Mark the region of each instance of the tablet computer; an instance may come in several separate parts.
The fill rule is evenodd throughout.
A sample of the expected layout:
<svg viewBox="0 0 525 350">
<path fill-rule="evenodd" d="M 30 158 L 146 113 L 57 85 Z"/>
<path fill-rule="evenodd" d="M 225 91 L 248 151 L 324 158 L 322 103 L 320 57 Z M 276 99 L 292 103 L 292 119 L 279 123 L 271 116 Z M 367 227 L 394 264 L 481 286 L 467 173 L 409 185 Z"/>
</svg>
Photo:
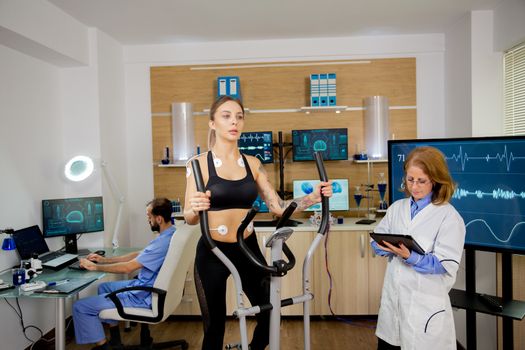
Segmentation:
<svg viewBox="0 0 525 350">
<path fill-rule="evenodd" d="M 370 232 L 370 236 L 371 236 L 373 240 L 380 244 L 384 241 L 388 242 L 394 245 L 399 246 L 400 243 L 403 243 L 410 250 L 420 254 L 425 254 L 424 250 L 421 247 L 414 239 L 411 235 L 400 234 L 380 233 Z"/>
</svg>

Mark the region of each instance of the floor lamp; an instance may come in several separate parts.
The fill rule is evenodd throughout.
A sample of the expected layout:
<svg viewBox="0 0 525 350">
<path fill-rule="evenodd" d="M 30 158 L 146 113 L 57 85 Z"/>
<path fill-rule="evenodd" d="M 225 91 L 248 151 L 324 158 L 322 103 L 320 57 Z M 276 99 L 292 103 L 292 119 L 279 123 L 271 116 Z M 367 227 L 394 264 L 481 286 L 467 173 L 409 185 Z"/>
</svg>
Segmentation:
<svg viewBox="0 0 525 350">
<path fill-rule="evenodd" d="M 78 155 L 74 157 L 67 162 L 64 171 L 66 178 L 72 181 L 77 182 L 85 180 L 93 173 L 94 167 L 94 162 L 90 157 Z M 119 247 L 118 238 L 121 222 L 121 218 L 125 200 L 124 196 L 118 187 L 115 180 L 108 167 L 108 163 L 102 160 L 100 164 L 111 190 L 118 201 L 118 207 L 114 231 L 112 237 L 112 245 L 114 249 Z"/>
</svg>

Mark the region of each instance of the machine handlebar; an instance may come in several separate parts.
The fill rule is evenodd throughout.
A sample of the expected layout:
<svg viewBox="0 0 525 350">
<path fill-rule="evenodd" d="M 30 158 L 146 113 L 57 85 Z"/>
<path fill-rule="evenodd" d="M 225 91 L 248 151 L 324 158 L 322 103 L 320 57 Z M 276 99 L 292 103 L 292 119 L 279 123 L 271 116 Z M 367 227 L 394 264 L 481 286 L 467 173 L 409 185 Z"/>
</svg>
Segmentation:
<svg viewBox="0 0 525 350">
<path fill-rule="evenodd" d="M 216 245 L 211 236 L 209 228 L 208 219 L 208 215 L 207 211 L 199 211 L 200 225 L 203 238 L 206 245 L 210 250 L 216 247 Z M 205 192 L 205 188 L 203 180 L 199 161 L 197 159 L 193 159 L 191 162 L 192 167 L 196 184 L 197 191 L 201 192 Z"/>
<path fill-rule="evenodd" d="M 329 212 L 329 199 L 321 193 L 322 205 L 322 218 L 321 223 L 319 227 L 318 233 L 325 234 L 328 230 L 328 222 L 330 213 Z M 322 154 L 318 152 L 314 152 L 314 157 L 318 171 L 319 175 L 321 181 L 324 182 L 328 181 L 328 177 L 326 172 L 322 158 Z"/>
</svg>

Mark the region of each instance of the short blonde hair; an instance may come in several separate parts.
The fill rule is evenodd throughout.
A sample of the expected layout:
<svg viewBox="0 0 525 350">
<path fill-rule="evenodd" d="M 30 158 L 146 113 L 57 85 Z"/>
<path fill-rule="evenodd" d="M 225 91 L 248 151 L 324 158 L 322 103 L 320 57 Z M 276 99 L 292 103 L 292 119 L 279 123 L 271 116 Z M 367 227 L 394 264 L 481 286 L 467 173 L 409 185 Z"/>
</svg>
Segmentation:
<svg viewBox="0 0 525 350">
<path fill-rule="evenodd" d="M 418 147 L 410 152 L 404 164 L 404 172 L 406 173 L 409 167 L 414 166 L 420 168 L 429 178 L 433 185 L 432 203 L 437 205 L 447 203 L 449 202 L 455 190 L 456 185 L 451 176 L 444 156 L 439 150 L 433 147 L 424 146 L 422 147 Z M 405 175 L 404 185 L 404 192 L 409 196 L 410 196 Z"/>
</svg>

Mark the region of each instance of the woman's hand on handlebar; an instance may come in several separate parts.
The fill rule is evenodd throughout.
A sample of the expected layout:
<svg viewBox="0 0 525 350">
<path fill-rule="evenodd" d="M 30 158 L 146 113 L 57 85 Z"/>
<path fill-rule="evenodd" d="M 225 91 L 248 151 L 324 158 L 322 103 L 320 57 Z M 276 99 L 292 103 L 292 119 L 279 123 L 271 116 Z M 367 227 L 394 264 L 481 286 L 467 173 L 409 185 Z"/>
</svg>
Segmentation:
<svg viewBox="0 0 525 350">
<path fill-rule="evenodd" d="M 314 202 L 318 203 L 321 202 L 322 198 L 321 197 L 321 192 L 325 197 L 329 198 L 331 197 L 333 193 L 332 186 L 332 181 L 327 181 L 329 182 L 321 182 L 317 184 L 314 190 L 311 194 L 311 198 Z"/>
<path fill-rule="evenodd" d="M 195 192 L 195 193 L 192 197 L 191 196 L 189 201 L 191 208 L 191 209 L 197 216 L 199 211 L 208 210 L 210 207 L 210 199 L 211 193 L 210 191 L 206 191 L 206 193 L 200 192 Z"/>
<path fill-rule="evenodd" d="M 297 207 L 296 211 L 303 211 L 313 205 L 321 202 L 322 200 L 321 193 L 328 198 L 332 196 L 332 180 L 327 182 L 321 182 L 314 188 L 313 192 L 303 197 L 298 198 L 293 201 L 297 203 Z"/>
</svg>

